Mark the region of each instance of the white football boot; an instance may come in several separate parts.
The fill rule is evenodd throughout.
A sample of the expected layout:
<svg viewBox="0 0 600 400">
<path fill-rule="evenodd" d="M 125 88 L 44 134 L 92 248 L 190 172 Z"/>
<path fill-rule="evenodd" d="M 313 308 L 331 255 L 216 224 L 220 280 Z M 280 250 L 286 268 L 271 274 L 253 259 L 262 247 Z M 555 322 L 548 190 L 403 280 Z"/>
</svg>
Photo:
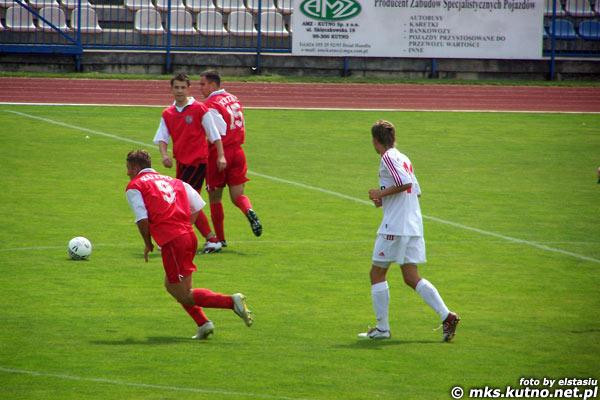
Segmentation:
<svg viewBox="0 0 600 400">
<path fill-rule="evenodd" d="M 213 242 L 207 241 L 204 246 L 202 253 L 206 254 L 219 252 L 222 248 L 222 243 L 220 242 Z"/>
<path fill-rule="evenodd" d="M 198 330 L 196 335 L 192 337 L 192 339 L 199 340 L 204 340 L 208 338 L 214 331 L 214 325 L 211 321 L 207 321 L 202 325 L 198 327 Z"/>
<path fill-rule="evenodd" d="M 246 299 L 244 295 L 240 293 L 236 293 L 231 296 L 234 304 L 234 308 L 233 310 L 239 317 L 243 319 L 244 323 L 249 327 L 253 324 L 253 320 L 252 313 L 248 308 L 246 303 Z"/>
<path fill-rule="evenodd" d="M 375 327 L 373 328 L 369 328 L 367 332 L 359 333 L 358 336 L 359 338 L 380 339 L 388 339 L 392 336 L 389 330 L 379 330 L 379 329 Z"/>
</svg>

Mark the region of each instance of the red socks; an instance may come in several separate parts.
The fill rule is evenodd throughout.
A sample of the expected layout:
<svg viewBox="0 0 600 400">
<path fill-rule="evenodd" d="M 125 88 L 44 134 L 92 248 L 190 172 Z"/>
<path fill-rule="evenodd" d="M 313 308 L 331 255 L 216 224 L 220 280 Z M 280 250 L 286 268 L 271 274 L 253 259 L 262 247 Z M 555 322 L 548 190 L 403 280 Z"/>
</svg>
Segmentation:
<svg viewBox="0 0 600 400">
<path fill-rule="evenodd" d="M 211 214 L 211 218 L 215 232 L 218 241 L 225 241 L 224 228 L 224 215 L 223 206 L 221 202 L 218 203 L 211 203 L 210 206 Z"/>
<path fill-rule="evenodd" d="M 211 233 L 211 229 L 207 218 L 203 211 L 200 211 L 198 216 L 195 222 L 196 227 L 204 238 L 205 238 Z"/>
<path fill-rule="evenodd" d="M 192 318 L 196 322 L 197 326 L 201 326 L 208 321 L 208 320 L 201 307 L 197 306 L 189 306 L 181 305 Z"/>
<path fill-rule="evenodd" d="M 235 200 L 235 205 L 242 211 L 244 215 L 246 215 L 248 210 L 252 208 L 252 205 L 249 198 L 248 197 L 244 195 L 239 195 Z"/>
<path fill-rule="evenodd" d="M 201 288 L 203 289 L 193 289 L 192 292 L 195 304 L 201 307 L 212 308 L 216 308 L 233 309 L 233 301 L 231 297 L 220 293 L 216 293 L 211 291 L 212 290 Z"/>
</svg>

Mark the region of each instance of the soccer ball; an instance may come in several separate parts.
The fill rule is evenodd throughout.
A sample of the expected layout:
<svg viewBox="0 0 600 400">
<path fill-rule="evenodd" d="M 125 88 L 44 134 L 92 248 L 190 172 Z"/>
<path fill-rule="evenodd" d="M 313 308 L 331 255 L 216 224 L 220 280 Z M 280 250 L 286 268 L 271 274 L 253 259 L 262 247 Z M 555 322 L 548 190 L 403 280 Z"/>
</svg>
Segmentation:
<svg viewBox="0 0 600 400">
<path fill-rule="evenodd" d="M 72 260 L 81 260 L 88 259 L 92 251 L 92 247 L 91 243 L 87 238 L 83 237 L 75 237 L 69 241 L 68 246 L 68 254 Z"/>
</svg>

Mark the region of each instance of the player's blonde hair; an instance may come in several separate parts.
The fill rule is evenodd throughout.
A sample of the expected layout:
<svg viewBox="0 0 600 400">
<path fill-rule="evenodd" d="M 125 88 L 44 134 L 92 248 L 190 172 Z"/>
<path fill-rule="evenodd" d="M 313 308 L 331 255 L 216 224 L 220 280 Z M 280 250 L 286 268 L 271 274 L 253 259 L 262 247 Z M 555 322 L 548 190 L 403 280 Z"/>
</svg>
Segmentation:
<svg viewBox="0 0 600 400">
<path fill-rule="evenodd" d="M 381 144 L 386 147 L 393 147 L 395 143 L 395 129 L 394 125 L 390 122 L 385 120 L 379 120 L 374 123 L 371 129 L 372 137 L 378 141 Z"/>
<path fill-rule="evenodd" d="M 142 169 L 151 167 L 151 157 L 149 153 L 145 150 L 132 150 L 127 155 L 127 163 L 138 166 Z"/>
</svg>

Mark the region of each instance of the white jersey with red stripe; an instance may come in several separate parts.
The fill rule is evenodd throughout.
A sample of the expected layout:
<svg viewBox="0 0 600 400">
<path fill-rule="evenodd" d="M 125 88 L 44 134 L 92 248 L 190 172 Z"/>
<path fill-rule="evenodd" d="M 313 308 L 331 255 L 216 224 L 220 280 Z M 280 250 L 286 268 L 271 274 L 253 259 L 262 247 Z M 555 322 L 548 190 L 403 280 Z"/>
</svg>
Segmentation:
<svg viewBox="0 0 600 400">
<path fill-rule="evenodd" d="M 380 188 L 383 189 L 394 186 L 401 186 L 412 182 L 411 188 L 400 193 L 386 196 L 382 198 L 383 218 L 382 222 L 378 230 L 377 234 L 409 236 L 423 236 L 423 225 L 421 211 L 418 197 L 421 193 L 419 184 L 413 170 L 412 164 L 408 157 L 400 152 L 395 148 L 390 148 L 383 155 L 381 159 L 379 171 L 379 178 Z"/>
</svg>

